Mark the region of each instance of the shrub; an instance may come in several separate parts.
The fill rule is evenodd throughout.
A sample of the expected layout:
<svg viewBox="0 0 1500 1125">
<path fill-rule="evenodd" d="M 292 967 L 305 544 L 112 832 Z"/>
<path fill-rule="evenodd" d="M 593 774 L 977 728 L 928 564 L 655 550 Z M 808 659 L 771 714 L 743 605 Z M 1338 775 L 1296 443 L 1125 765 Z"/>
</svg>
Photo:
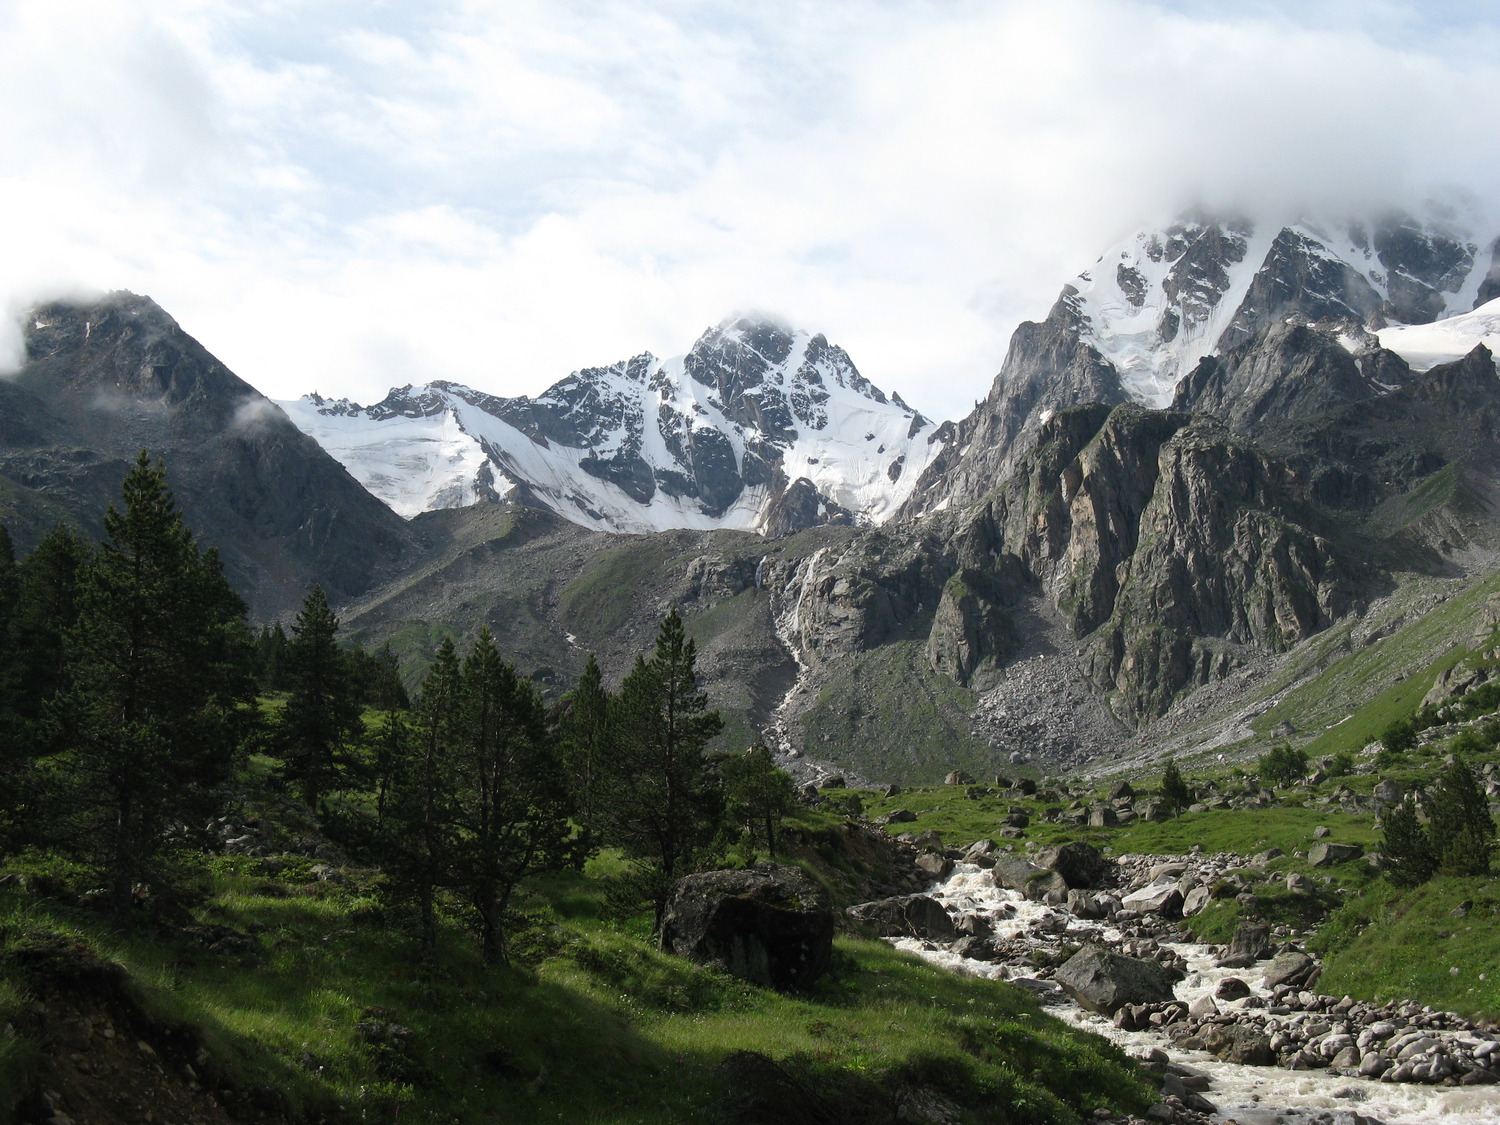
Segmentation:
<svg viewBox="0 0 1500 1125">
<path fill-rule="evenodd" d="M 1306 774 L 1308 764 L 1306 755 L 1303 751 L 1294 749 L 1287 744 L 1283 743 L 1274 747 L 1260 758 L 1258 765 L 1258 770 L 1262 783 L 1270 787 L 1287 787 Z"/>
<path fill-rule="evenodd" d="M 1443 774 L 1424 799 L 1424 808 L 1429 817 L 1428 836 L 1438 868 L 1446 873 L 1464 876 L 1488 875 L 1492 853 L 1495 849 L 1497 830 L 1484 794 L 1473 771 L 1462 758 L 1456 756 L 1451 759 Z"/>
</svg>

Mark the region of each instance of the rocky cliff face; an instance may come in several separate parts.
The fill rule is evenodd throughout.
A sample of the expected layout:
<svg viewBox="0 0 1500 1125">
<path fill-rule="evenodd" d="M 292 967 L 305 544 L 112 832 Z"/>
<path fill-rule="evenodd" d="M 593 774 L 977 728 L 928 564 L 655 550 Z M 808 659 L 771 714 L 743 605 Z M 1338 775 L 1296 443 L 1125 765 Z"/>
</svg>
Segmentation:
<svg viewBox="0 0 1500 1125">
<path fill-rule="evenodd" d="M 1090 402 L 1175 406 L 1234 415 L 1234 425 L 1284 410 L 1306 414 L 1388 391 L 1403 380 L 1402 366 L 1370 346 L 1366 333 L 1393 323 L 1423 324 L 1473 308 L 1499 289 L 1478 239 L 1443 222 L 1390 213 L 1374 221 L 1306 222 L 1271 228 L 1241 219 L 1188 218 L 1160 230 L 1141 231 L 1110 250 L 1066 288 L 1044 323 L 1020 325 L 988 397 L 955 428 L 955 437 L 918 483 L 903 511 L 911 517 L 982 499 L 1013 467 L 1054 411 Z M 1372 357 L 1335 365 L 1328 354 L 1309 361 L 1310 337 L 1293 338 L 1288 326 L 1314 325 L 1357 341 Z M 1324 389 L 1289 378 L 1299 362 L 1305 374 L 1315 367 L 1333 383 Z M 1261 371 L 1245 366 L 1252 354 Z"/>
<path fill-rule="evenodd" d="M 169 482 L 187 521 L 203 543 L 219 548 L 227 576 L 260 620 L 294 610 L 314 583 L 322 583 L 335 600 L 356 596 L 413 559 L 416 545 L 405 524 L 379 503 L 266 399 L 222 365 L 148 298 L 118 292 L 92 302 L 53 302 L 33 310 L 25 323 L 26 362 L 14 377 L 0 381 L 0 407 L 7 421 L 0 431 L 0 472 L 9 482 L 1 516 L 24 548 L 60 518 L 98 534 L 103 508 L 118 499 L 119 484 L 142 448 L 167 462 Z"/>
</svg>

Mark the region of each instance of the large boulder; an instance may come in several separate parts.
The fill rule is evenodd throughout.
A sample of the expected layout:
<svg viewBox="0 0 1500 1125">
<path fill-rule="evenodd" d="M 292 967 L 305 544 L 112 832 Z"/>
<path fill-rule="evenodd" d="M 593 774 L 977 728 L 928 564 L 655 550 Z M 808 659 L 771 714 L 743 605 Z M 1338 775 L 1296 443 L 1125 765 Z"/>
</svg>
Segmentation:
<svg viewBox="0 0 1500 1125">
<path fill-rule="evenodd" d="M 1287 951 L 1278 954 L 1270 960 L 1264 971 L 1263 986 L 1268 989 L 1272 989 L 1281 984 L 1299 986 L 1308 983 L 1318 968 L 1314 959 L 1303 953 L 1296 951 Z"/>
<path fill-rule="evenodd" d="M 1241 1065 L 1254 1066 L 1268 1066 L 1276 1064 L 1276 1056 L 1269 1039 L 1263 1032 L 1251 1026 L 1231 1024 L 1213 1026 L 1203 1035 L 1206 1049 L 1225 1061 Z"/>
<path fill-rule="evenodd" d="M 1244 968 L 1253 965 L 1270 946 L 1270 929 L 1268 925 L 1247 921 L 1241 921 L 1223 956 L 1217 963 L 1218 967 Z"/>
<path fill-rule="evenodd" d="M 1037 853 L 1037 862 L 1056 871 L 1067 882 L 1069 889 L 1088 889 L 1099 885 L 1108 873 L 1110 863 L 1097 848 L 1082 842 L 1073 842 L 1064 845 L 1044 848 Z"/>
<path fill-rule="evenodd" d="M 1158 963 L 1129 957 L 1095 945 L 1088 945 L 1067 961 L 1054 975 L 1054 981 L 1086 1008 L 1111 1017 L 1124 1005 L 1160 1003 L 1174 999 L 1173 985 L 1177 975 Z"/>
<path fill-rule="evenodd" d="M 1002 888 L 1025 892 L 1030 881 L 1043 873 L 1044 869 L 1019 856 L 1009 853 L 1003 853 L 996 856 L 992 874 L 996 885 Z"/>
<path fill-rule="evenodd" d="M 1332 866 L 1357 859 L 1364 853 L 1359 845 L 1333 843 L 1325 841 L 1320 841 L 1311 846 L 1308 851 L 1308 861 L 1311 866 L 1317 868 Z"/>
<path fill-rule="evenodd" d="M 927 895 L 907 895 L 872 901 L 848 907 L 848 915 L 872 927 L 882 937 L 908 937 L 937 942 L 951 942 L 958 936 L 952 917 L 941 904 Z"/>
<path fill-rule="evenodd" d="M 835 917 L 825 894 L 803 871 L 793 867 L 763 863 L 750 870 L 708 872 L 685 877 L 675 884 L 662 919 L 662 945 L 669 952 L 703 963 L 719 964 L 732 975 L 759 985 L 785 990 L 808 988 L 829 968 Z"/>
<path fill-rule="evenodd" d="M 1145 914 L 1154 914 L 1166 919 L 1182 918 L 1184 897 L 1175 883 L 1162 883 L 1148 885 L 1125 896 L 1122 900 L 1122 908 Z"/>
</svg>

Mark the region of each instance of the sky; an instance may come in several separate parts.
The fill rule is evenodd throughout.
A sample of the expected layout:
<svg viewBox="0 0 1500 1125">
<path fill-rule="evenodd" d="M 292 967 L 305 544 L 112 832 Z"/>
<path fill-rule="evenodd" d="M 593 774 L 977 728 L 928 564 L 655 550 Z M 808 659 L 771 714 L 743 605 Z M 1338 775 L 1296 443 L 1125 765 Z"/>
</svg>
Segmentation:
<svg viewBox="0 0 1500 1125">
<path fill-rule="evenodd" d="M 148 294 L 243 378 L 274 399 L 314 392 L 371 403 L 393 386 L 447 378 L 496 394 L 536 394 L 571 371 L 640 354 L 681 355 L 704 329 L 738 313 L 764 313 L 843 345 L 865 376 L 935 418 L 960 417 L 988 391 L 1016 323 L 1043 317 L 1063 284 L 1130 232 L 1194 205 L 1279 219 L 1305 213 L 1359 213 L 1463 192 L 1490 223 L 1500 158 L 1500 2 L 1011 0 L 536 0 L 0 0 L 0 295 L 11 312 L 0 350 L 15 358 L 21 312 L 44 297 L 122 289 Z"/>
</svg>

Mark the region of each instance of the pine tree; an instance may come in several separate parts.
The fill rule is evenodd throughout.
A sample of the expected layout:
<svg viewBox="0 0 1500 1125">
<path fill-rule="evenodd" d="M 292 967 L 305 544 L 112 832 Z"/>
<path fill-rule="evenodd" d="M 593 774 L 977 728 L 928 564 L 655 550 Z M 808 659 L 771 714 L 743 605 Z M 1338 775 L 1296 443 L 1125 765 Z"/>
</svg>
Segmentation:
<svg viewBox="0 0 1500 1125">
<path fill-rule="evenodd" d="M 1424 882 L 1434 874 L 1437 868 L 1437 859 L 1430 840 L 1419 819 L 1415 803 L 1409 796 L 1403 803 L 1387 811 L 1383 818 L 1383 834 L 1380 852 L 1380 869 L 1387 879 L 1398 885 L 1413 886 Z"/>
<path fill-rule="evenodd" d="M 1178 814 L 1192 803 L 1192 792 L 1183 778 L 1175 760 L 1169 758 L 1164 769 L 1160 791 L 1162 799 Z"/>
<path fill-rule="evenodd" d="M 586 836 L 592 836 L 598 828 L 598 808 L 607 765 L 614 752 L 615 732 L 614 702 L 603 685 L 602 674 L 594 654 L 590 653 L 577 686 L 568 696 L 559 731 L 567 780 L 574 799 L 575 817 Z"/>
<path fill-rule="evenodd" d="M 244 623 L 244 605 L 224 581 L 215 551 L 199 551 L 166 486 L 165 467 L 143 453 L 122 486 L 122 509 L 110 508 L 103 519 L 106 538 L 81 575 L 77 623 L 67 636 L 68 693 L 56 709 L 66 750 L 62 773 L 73 783 L 70 804 L 83 845 L 92 846 L 107 873 L 110 903 L 117 917 L 128 922 L 133 883 L 151 876 L 154 862 L 165 847 L 164 832 L 174 821 L 199 817 L 206 809 L 207 790 L 227 776 L 236 758 L 240 734 L 236 707 L 253 699 L 249 635 Z"/>
<path fill-rule="evenodd" d="M 1445 873 L 1462 876 L 1483 876 L 1489 873 L 1492 856 L 1496 846 L 1496 825 L 1489 811 L 1487 800 L 1473 771 L 1461 757 L 1453 756 L 1439 779 L 1427 792 L 1423 804 L 1429 819 L 1427 835 L 1438 869 Z"/>
<path fill-rule="evenodd" d="M 53 818 L 43 810 L 44 778 L 38 766 L 53 746 L 52 726 L 45 721 L 48 705 L 68 689 L 65 638 L 77 622 L 79 577 L 89 558 L 89 546 L 75 533 L 61 525 L 50 532 L 15 570 L 14 600 L 7 629 L 0 631 L 0 641 L 7 655 L 0 663 L 0 808 L 0 845 L 45 841 Z"/>
<path fill-rule="evenodd" d="M 471 909 L 486 964 L 506 960 L 505 922 L 516 885 L 525 877 L 566 867 L 575 856 L 561 759 L 546 721 L 545 707 L 536 688 L 500 656 L 486 628 L 464 662 L 459 744 L 455 749 L 458 888 Z"/>
<path fill-rule="evenodd" d="M 733 815 L 746 826 L 753 838 L 758 831 L 762 833 L 770 855 L 776 855 L 777 828 L 781 820 L 793 806 L 795 795 L 795 784 L 789 773 L 776 767 L 770 750 L 762 744 L 756 744 L 742 754 L 726 757 L 721 766 L 725 792 Z"/>
<path fill-rule="evenodd" d="M 298 786 L 305 801 L 316 810 L 326 794 L 339 786 L 351 767 L 353 746 L 363 735 L 362 712 L 349 671 L 349 662 L 336 640 L 339 624 L 321 587 L 316 587 L 306 598 L 296 619 L 285 655 L 290 694 L 276 721 L 275 742 L 283 761 L 282 777 Z"/>
<path fill-rule="evenodd" d="M 423 683 L 412 716 L 389 712 L 380 739 L 380 789 L 383 795 L 378 807 L 377 854 L 390 879 L 395 898 L 415 903 L 419 920 L 421 957 L 430 964 L 436 956 L 436 901 L 439 890 L 456 882 L 457 816 L 454 804 L 458 785 L 456 751 L 461 735 L 463 683 L 461 665 L 451 638 L 445 638 Z"/>
<path fill-rule="evenodd" d="M 697 856 L 715 836 L 723 818 L 723 791 L 706 758 L 707 744 L 724 726 L 717 711 L 708 710 L 708 697 L 697 689 L 694 648 L 674 607 L 662 624 L 651 660 L 638 657 L 618 696 L 618 748 L 610 769 L 608 803 L 601 811 L 606 822 L 606 837 L 638 862 L 642 883 L 654 902 L 658 932 L 671 882 L 690 871 Z"/>
</svg>

